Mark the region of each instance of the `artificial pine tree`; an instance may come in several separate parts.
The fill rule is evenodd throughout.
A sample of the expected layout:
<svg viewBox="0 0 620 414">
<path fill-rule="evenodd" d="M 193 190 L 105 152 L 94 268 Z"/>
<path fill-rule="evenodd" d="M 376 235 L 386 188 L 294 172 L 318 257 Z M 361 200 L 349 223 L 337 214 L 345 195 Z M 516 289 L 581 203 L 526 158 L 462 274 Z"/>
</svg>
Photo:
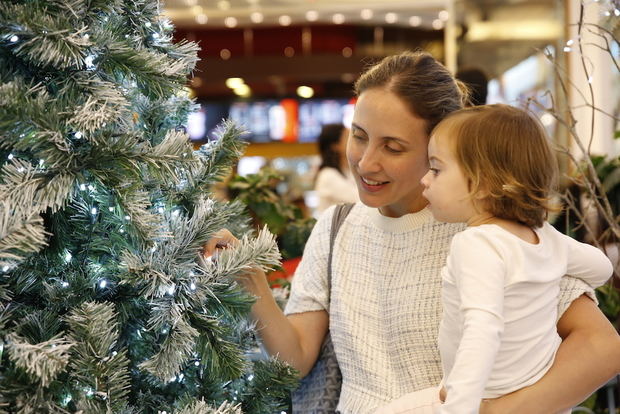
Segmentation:
<svg viewBox="0 0 620 414">
<path fill-rule="evenodd" d="M 0 1 L 0 289 L 0 413 L 269 413 L 278 411 L 289 389 L 296 384 L 294 371 L 278 361 L 248 357 L 256 346 L 254 331 L 245 319 L 253 300 L 234 282 L 251 264 L 267 269 L 277 264 L 279 256 L 273 237 L 264 230 L 254 237 L 240 203 L 220 203 L 209 198 L 210 188 L 242 152 L 239 131 L 233 124 L 224 124 L 219 139 L 194 152 L 182 127 L 194 105 L 182 88 L 196 61 L 197 45 L 187 42 L 171 43 L 172 25 L 162 17 L 156 0 L 4 0 Z M 216 261 L 196 261 L 204 241 L 224 226 L 243 238 L 238 248 L 224 251 Z"/>
</svg>

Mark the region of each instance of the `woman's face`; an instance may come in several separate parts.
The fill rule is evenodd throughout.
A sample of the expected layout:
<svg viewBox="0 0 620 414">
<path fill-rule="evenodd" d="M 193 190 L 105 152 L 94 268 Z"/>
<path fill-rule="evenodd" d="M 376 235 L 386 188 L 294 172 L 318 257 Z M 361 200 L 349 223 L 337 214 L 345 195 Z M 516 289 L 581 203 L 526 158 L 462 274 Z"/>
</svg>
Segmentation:
<svg viewBox="0 0 620 414">
<path fill-rule="evenodd" d="M 373 88 L 363 92 L 358 98 L 355 108 L 350 138 L 347 145 L 347 157 L 351 171 L 356 180 L 361 201 L 369 207 L 379 208 L 383 215 L 397 217 L 423 209 L 428 202 L 421 196 L 423 190 L 420 180 L 428 170 L 427 149 L 429 139 L 426 130 L 427 122 L 413 114 L 401 99 L 396 95 L 383 88 Z"/>
</svg>

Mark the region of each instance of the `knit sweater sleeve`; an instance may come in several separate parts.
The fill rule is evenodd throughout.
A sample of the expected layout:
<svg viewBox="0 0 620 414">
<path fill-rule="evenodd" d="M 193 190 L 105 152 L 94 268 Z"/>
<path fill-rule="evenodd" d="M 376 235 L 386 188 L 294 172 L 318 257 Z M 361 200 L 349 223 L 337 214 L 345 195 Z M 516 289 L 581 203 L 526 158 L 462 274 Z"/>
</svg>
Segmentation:
<svg viewBox="0 0 620 414">
<path fill-rule="evenodd" d="M 329 311 L 329 286 L 327 278 L 327 265 L 329 250 L 330 229 L 335 206 L 331 206 L 319 218 L 306 244 L 302 259 L 297 268 L 293 277 L 290 297 L 285 309 L 285 314 L 290 314 L 323 310 Z"/>
</svg>

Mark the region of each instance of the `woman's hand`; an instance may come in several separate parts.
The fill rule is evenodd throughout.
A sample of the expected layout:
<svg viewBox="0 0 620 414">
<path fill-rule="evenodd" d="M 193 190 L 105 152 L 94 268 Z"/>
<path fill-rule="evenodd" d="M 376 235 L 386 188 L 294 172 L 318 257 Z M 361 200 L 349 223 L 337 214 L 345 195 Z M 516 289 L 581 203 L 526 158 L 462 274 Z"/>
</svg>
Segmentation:
<svg viewBox="0 0 620 414">
<path fill-rule="evenodd" d="M 212 236 L 203 247 L 202 255 L 205 260 L 211 260 L 215 261 L 222 250 L 230 248 L 234 248 L 239 245 L 239 241 L 228 229 L 221 229 Z M 236 276 L 236 281 L 247 291 L 255 296 L 262 296 L 266 294 L 271 294 L 265 273 L 259 268 L 254 267 L 246 273 Z"/>
<path fill-rule="evenodd" d="M 239 241 L 229 230 L 225 229 L 221 229 L 212 236 L 203 247 L 203 252 L 202 250 L 203 257 L 207 259 L 211 258 L 216 259 L 218 252 L 225 248 L 234 247 L 238 245 Z"/>
</svg>

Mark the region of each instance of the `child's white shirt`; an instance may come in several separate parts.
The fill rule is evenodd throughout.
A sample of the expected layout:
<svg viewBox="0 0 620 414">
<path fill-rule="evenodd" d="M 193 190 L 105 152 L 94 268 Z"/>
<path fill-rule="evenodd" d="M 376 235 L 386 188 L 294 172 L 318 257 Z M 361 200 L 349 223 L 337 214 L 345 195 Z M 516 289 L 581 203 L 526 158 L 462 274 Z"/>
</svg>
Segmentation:
<svg viewBox="0 0 620 414">
<path fill-rule="evenodd" d="M 561 341 L 556 330 L 558 297 L 560 279 L 567 274 L 580 278 L 594 288 L 603 284 L 613 273 L 611 263 L 603 253 L 593 246 L 581 243 L 557 231 L 546 222 L 541 228 L 535 230 L 539 240 L 539 244 L 531 244 L 500 227 L 492 224 L 470 227 L 453 237 L 446 265 L 442 270 L 442 290 L 443 316 L 439 330 L 439 344 L 447 398 L 440 410 L 441 414 L 477 414 L 481 399 L 498 397 L 532 384 L 541 378 L 551 366 Z"/>
</svg>

